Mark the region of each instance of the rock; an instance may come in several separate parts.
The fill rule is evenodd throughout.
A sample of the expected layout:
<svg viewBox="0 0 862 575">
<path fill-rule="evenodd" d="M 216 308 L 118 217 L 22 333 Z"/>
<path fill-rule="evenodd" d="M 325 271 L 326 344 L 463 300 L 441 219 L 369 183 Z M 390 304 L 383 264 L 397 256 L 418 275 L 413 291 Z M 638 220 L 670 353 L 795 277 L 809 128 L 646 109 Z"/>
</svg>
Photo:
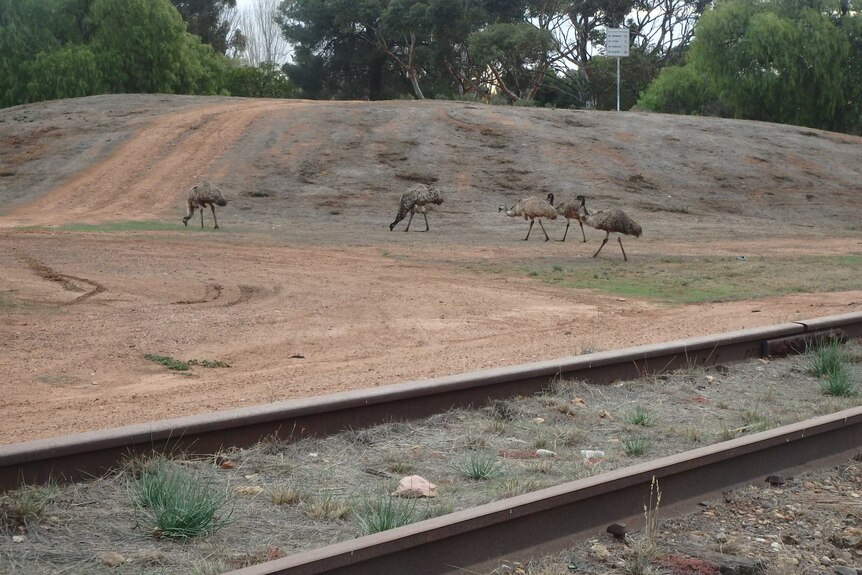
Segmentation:
<svg viewBox="0 0 862 575">
<path fill-rule="evenodd" d="M 540 457 L 545 458 L 555 457 L 556 453 L 552 451 L 544 449 L 538 449 L 534 452 Z"/>
<path fill-rule="evenodd" d="M 830 557 L 823 555 L 825 556 L 820 557 L 819 561 L 822 565 L 827 566 L 831 565 L 832 561 Z"/>
<path fill-rule="evenodd" d="M 26 537 L 21 535 L 13 535 L 12 538 L 12 542 L 15 543 L 23 543 L 26 541 Z"/>
<path fill-rule="evenodd" d="M 121 565 L 126 561 L 124 557 L 120 554 L 111 550 L 110 552 L 103 553 L 100 557 L 102 563 L 110 567 L 117 567 Z"/>
<path fill-rule="evenodd" d="M 392 493 L 393 496 L 404 497 L 413 497 L 417 498 L 424 497 L 437 497 L 437 486 L 426 479 L 418 475 L 413 475 L 404 477 L 400 480 L 396 491 Z"/>
<path fill-rule="evenodd" d="M 859 571 L 855 568 L 843 566 L 838 566 L 834 568 L 837 575 L 857 575 Z"/>
<path fill-rule="evenodd" d="M 263 486 L 238 486 L 233 490 L 237 495 L 250 496 L 254 496 L 260 494 L 263 490 Z"/>
<path fill-rule="evenodd" d="M 589 552 L 592 557 L 600 561 L 604 562 L 608 560 L 611 555 L 608 549 L 603 545 L 597 543 L 593 545 L 589 548 Z"/>
</svg>

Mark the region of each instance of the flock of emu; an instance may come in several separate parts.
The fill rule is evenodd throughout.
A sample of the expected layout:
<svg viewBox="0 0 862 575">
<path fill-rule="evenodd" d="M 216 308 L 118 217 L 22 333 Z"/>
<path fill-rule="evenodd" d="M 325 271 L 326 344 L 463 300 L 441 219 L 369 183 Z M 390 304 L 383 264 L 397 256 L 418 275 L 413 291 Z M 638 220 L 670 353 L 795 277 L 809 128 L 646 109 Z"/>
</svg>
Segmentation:
<svg viewBox="0 0 862 575">
<path fill-rule="evenodd" d="M 542 219 L 556 219 L 558 215 L 565 217 L 567 221 L 565 232 L 561 241 L 565 241 L 571 221 L 576 220 L 580 226 L 584 242 L 586 242 L 584 224 L 607 233 L 593 257 L 597 256 L 607 242 L 611 233 L 616 234 L 625 262 L 627 258 L 620 234 L 631 235 L 640 237 L 642 230 L 641 226 L 620 209 L 603 210 L 591 213 L 586 209 L 584 196 L 578 195 L 575 202 L 564 201 L 554 205 L 554 195 L 550 193 L 544 198 L 533 196 L 522 198 L 511 209 L 503 205 L 499 206 L 498 212 L 503 212 L 510 217 L 522 217 L 531 221 L 524 241 L 528 240 L 534 223 L 538 222 L 545 236 L 545 242 L 550 239 L 542 223 Z M 443 194 L 432 186 L 418 183 L 407 190 L 400 199 L 398 212 L 395 219 L 389 226 L 390 231 L 409 214 L 409 217 L 405 231 L 409 231 L 413 216 L 417 213 L 421 213 L 425 220 L 425 232 L 430 230 L 427 218 L 427 210 L 443 203 Z M 187 213 L 182 220 L 186 227 L 196 208 L 200 211 L 201 228 L 203 228 L 203 211 L 208 205 L 212 211 L 215 229 L 219 228 L 216 216 L 215 206 L 227 206 L 227 201 L 217 187 L 205 180 L 190 189 L 187 195 Z"/>
<path fill-rule="evenodd" d="M 565 217 L 567 221 L 565 232 L 561 241 L 565 241 L 571 221 L 576 220 L 580 226 L 584 242 L 586 242 L 584 224 L 607 233 L 593 257 L 597 256 L 607 242 L 611 233 L 616 234 L 625 262 L 627 258 L 622 242 L 621 234 L 639 237 L 642 233 L 641 226 L 620 209 L 614 209 L 590 212 L 586 209 L 584 196 L 578 195 L 575 202 L 563 201 L 555 205 L 553 193 L 549 193 L 546 198 L 531 196 L 520 199 L 514 206 L 508 208 L 504 205 L 499 206 L 498 212 L 503 212 L 510 217 L 522 217 L 531 221 L 524 241 L 528 240 L 534 223 L 538 222 L 545 236 L 545 242 L 550 239 L 542 223 L 542 219 L 556 219 L 558 215 Z M 390 231 L 409 214 L 410 216 L 405 231 L 409 231 L 410 224 L 415 213 L 421 213 L 425 219 L 426 231 L 430 230 L 426 213 L 429 208 L 443 203 L 443 197 L 440 191 L 428 185 L 417 184 L 406 191 L 400 198 L 399 209 L 395 219 L 389 226 Z"/>
</svg>

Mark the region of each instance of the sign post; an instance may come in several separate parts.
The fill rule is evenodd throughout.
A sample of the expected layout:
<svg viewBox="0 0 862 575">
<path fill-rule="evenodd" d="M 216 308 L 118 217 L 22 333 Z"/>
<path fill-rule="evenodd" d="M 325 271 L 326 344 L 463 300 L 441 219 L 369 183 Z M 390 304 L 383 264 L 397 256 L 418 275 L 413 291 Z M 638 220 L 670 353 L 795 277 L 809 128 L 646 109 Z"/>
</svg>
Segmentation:
<svg viewBox="0 0 862 575">
<path fill-rule="evenodd" d="M 620 57 L 629 57 L 629 28 L 606 28 L 606 56 L 617 57 L 617 111 L 620 111 Z"/>
</svg>

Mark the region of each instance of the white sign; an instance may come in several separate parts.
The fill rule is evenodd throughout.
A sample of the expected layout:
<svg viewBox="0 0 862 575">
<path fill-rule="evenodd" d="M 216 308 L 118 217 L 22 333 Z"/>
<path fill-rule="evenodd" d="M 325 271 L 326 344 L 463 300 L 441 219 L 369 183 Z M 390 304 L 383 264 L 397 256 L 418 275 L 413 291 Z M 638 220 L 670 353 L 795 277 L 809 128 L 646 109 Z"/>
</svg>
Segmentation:
<svg viewBox="0 0 862 575">
<path fill-rule="evenodd" d="M 609 28 L 605 30 L 607 35 L 606 42 L 606 55 L 610 57 L 629 57 L 629 28 Z"/>
</svg>

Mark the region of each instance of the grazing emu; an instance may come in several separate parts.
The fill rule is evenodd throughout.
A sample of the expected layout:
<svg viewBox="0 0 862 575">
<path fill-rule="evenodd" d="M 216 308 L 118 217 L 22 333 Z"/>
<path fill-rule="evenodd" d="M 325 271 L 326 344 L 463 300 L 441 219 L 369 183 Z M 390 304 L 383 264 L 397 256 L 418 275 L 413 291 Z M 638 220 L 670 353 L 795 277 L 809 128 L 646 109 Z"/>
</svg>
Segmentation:
<svg viewBox="0 0 862 575">
<path fill-rule="evenodd" d="M 575 219 L 579 224 L 582 231 L 583 242 L 586 242 L 586 240 L 583 223 L 580 216 L 580 204 L 576 201 L 565 201 L 565 200 L 556 205 L 556 210 L 558 214 L 566 218 L 567 223 L 563 238 L 557 241 L 565 242 L 571 219 Z M 554 198 L 554 194 L 550 193 L 548 195 L 548 202 L 553 204 Z"/>
<path fill-rule="evenodd" d="M 599 211 L 591 214 L 586 209 L 584 196 L 578 195 L 577 199 L 580 203 L 579 214 L 581 221 L 592 227 L 606 232 L 606 236 L 603 240 L 601 245 L 592 257 L 596 257 L 607 242 L 610 233 L 632 235 L 636 237 L 640 237 L 642 233 L 642 229 L 640 225 L 632 219 L 620 209 L 615 209 Z M 627 257 L 622 243 L 621 236 L 618 234 L 617 238 L 625 260 L 627 262 Z"/>
<path fill-rule="evenodd" d="M 553 205 L 544 199 L 534 196 L 530 196 L 519 200 L 512 208 L 507 209 L 505 205 L 500 205 L 497 212 L 504 211 L 508 217 L 523 217 L 525 220 L 530 219 L 530 225 L 524 241 L 528 240 L 532 228 L 535 220 L 538 220 L 547 242 L 549 237 L 543 226 L 541 219 L 546 218 L 552 220 L 557 218 L 557 212 Z M 551 201 L 553 201 L 553 195 L 549 194 Z"/>
<path fill-rule="evenodd" d="M 416 184 L 410 188 L 401 196 L 400 200 L 399 209 L 395 219 L 389 226 L 390 231 L 409 214 L 411 214 L 404 232 L 408 232 L 414 214 L 418 212 L 422 214 L 425 219 L 426 227 L 426 232 L 430 230 L 427 218 L 426 211 L 435 205 L 439 205 L 443 203 L 443 197 L 440 191 L 428 185 L 422 184 Z"/>
<path fill-rule="evenodd" d="M 199 209 L 201 218 L 201 228 L 204 228 L 203 217 L 204 210 L 207 205 L 211 208 L 214 220 L 214 229 L 219 229 L 216 216 L 215 206 L 227 206 L 227 201 L 218 188 L 204 180 L 199 184 L 192 187 L 187 194 L 187 215 L 183 217 L 182 222 L 187 226 L 188 222 L 192 217 L 196 208 Z"/>
</svg>

